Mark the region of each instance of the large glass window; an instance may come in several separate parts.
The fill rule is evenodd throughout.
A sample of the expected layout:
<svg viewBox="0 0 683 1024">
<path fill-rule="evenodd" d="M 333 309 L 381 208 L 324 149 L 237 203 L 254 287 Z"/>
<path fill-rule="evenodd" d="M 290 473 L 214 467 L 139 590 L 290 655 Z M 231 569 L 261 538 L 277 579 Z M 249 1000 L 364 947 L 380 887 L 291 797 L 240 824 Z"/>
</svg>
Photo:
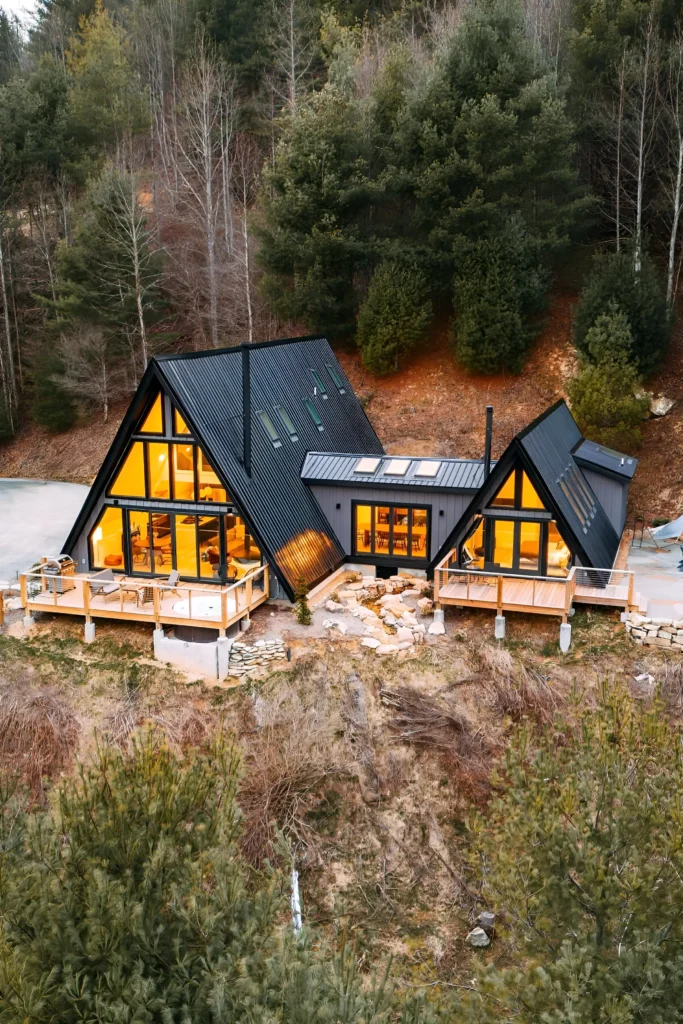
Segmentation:
<svg viewBox="0 0 683 1024">
<path fill-rule="evenodd" d="M 521 571 L 538 572 L 540 567 L 541 547 L 541 524 L 532 522 L 520 522 L 519 561 L 518 566 Z"/>
<path fill-rule="evenodd" d="M 203 451 L 198 448 L 198 468 L 199 500 L 206 501 L 227 502 L 227 497 L 226 492 Z"/>
<path fill-rule="evenodd" d="M 124 566 L 123 531 L 123 514 L 121 508 L 107 507 L 103 512 L 90 536 L 91 552 L 91 564 L 93 569 L 106 569 L 123 570 Z"/>
<path fill-rule="evenodd" d="M 202 577 L 218 579 L 220 574 L 220 526 L 218 517 L 207 517 L 199 516 L 198 521 L 199 562 L 200 576 Z"/>
<path fill-rule="evenodd" d="M 261 551 L 249 531 L 248 526 L 240 516 L 232 515 L 225 515 L 225 544 L 229 577 L 238 580 L 261 564 Z"/>
<path fill-rule="evenodd" d="M 358 505 L 356 508 L 356 552 L 362 554 L 372 554 L 373 515 L 373 508 L 369 505 Z"/>
<path fill-rule="evenodd" d="M 163 410 L 163 402 L 161 393 L 158 394 L 151 407 L 140 428 L 140 433 L 149 433 L 162 435 L 164 433 Z"/>
<path fill-rule="evenodd" d="M 197 521 L 195 516 L 175 516 L 175 526 L 176 568 L 180 575 L 194 577 L 198 576 L 197 569 Z"/>
<path fill-rule="evenodd" d="M 171 446 L 173 469 L 173 496 L 176 500 L 185 501 L 195 501 L 194 445 L 188 444 L 174 444 Z"/>
<path fill-rule="evenodd" d="M 485 557 L 484 537 L 485 521 L 480 517 L 473 531 L 465 541 L 463 545 L 463 568 L 484 569 Z"/>
<path fill-rule="evenodd" d="M 133 442 L 111 488 L 110 493 L 115 496 L 128 497 L 146 497 L 144 458 L 144 446 L 142 442 Z"/>
<path fill-rule="evenodd" d="M 134 572 L 147 573 L 152 573 L 152 545 L 149 531 L 150 527 L 150 517 L 148 512 L 129 511 L 129 530 L 132 566 Z"/>
<path fill-rule="evenodd" d="M 527 476 L 526 472 L 522 472 L 522 482 L 521 505 L 523 509 L 543 509 L 544 506 L 531 482 Z"/>
<path fill-rule="evenodd" d="M 149 482 L 149 497 L 162 500 L 170 498 L 169 446 L 165 443 L 148 443 Z"/>
<path fill-rule="evenodd" d="M 547 574 L 550 576 L 556 576 L 563 577 L 567 576 L 569 571 L 571 558 L 571 553 L 560 534 L 554 521 L 551 521 L 548 525 L 547 554 Z"/>
<path fill-rule="evenodd" d="M 509 475 L 491 503 L 491 507 L 503 507 L 521 509 L 544 509 L 544 505 L 526 472 L 519 467 Z"/>
<path fill-rule="evenodd" d="M 355 553 L 359 555 L 375 555 L 379 557 L 392 558 L 399 562 L 409 558 L 427 559 L 429 547 L 428 524 L 428 510 L 424 508 L 414 508 L 386 505 L 357 504 L 354 508 L 354 537 Z"/>
<path fill-rule="evenodd" d="M 494 528 L 494 545 L 493 562 L 497 567 L 504 568 L 512 568 L 514 559 L 514 543 L 515 521 L 496 520 L 491 522 Z"/>
</svg>

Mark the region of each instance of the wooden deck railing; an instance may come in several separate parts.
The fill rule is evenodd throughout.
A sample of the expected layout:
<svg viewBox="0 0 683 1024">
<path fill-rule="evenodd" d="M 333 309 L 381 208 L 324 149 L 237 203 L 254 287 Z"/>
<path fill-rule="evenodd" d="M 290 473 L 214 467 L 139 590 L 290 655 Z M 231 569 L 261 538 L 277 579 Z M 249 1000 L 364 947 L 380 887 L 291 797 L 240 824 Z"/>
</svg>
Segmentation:
<svg viewBox="0 0 683 1024">
<path fill-rule="evenodd" d="M 167 581 L 123 576 L 108 580 L 85 574 L 55 576 L 40 570 L 20 574 L 22 604 L 25 609 L 97 617 L 161 623 L 201 626 L 223 630 L 245 616 L 269 597 L 269 566 L 263 565 L 253 570 L 231 585 L 180 582 L 172 591 Z M 106 594 L 101 593 L 104 585 L 109 589 L 112 583 L 117 585 Z"/>
<path fill-rule="evenodd" d="M 630 570 L 573 567 L 566 577 L 546 577 L 460 568 L 457 565 L 457 553 L 453 550 L 437 566 L 434 573 L 434 601 L 467 606 L 496 609 L 500 615 L 505 608 L 568 617 L 573 603 L 587 603 L 626 608 L 635 607 L 635 574 Z"/>
</svg>

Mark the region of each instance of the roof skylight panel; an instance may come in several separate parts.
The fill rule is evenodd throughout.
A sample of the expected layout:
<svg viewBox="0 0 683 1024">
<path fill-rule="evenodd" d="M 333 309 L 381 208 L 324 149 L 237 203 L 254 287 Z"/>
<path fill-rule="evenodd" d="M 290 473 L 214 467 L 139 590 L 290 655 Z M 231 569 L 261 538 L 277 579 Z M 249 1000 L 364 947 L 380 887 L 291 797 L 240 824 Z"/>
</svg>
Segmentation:
<svg viewBox="0 0 683 1024">
<path fill-rule="evenodd" d="M 304 403 L 314 423 L 319 431 L 324 431 L 324 424 L 312 400 L 308 398 L 304 399 Z"/>
<path fill-rule="evenodd" d="M 264 410 L 258 410 L 257 414 L 273 445 L 273 447 L 277 448 L 281 447 L 281 441 L 280 436 L 270 416 Z"/>
<path fill-rule="evenodd" d="M 298 441 L 298 436 L 296 428 L 286 409 L 279 405 L 274 407 L 275 411 L 277 412 L 283 424 L 289 435 L 292 442 Z"/>
<path fill-rule="evenodd" d="M 405 476 L 410 465 L 411 460 L 405 459 L 391 459 L 385 467 L 384 470 L 384 475 Z"/>
<path fill-rule="evenodd" d="M 314 394 L 319 393 L 323 399 L 328 399 L 327 390 L 325 384 L 317 370 L 311 368 L 310 373 L 313 379 L 315 386 Z"/>
<path fill-rule="evenodd" d="M 326 364 L 326 367 L 330 376 L 341 395 L 346 394 L 346 389 L 343 381 L 340 375 L 334 366 L 330 364 Z"/>
<path fill-rule="evenodd" d="M 437 475 L 441 466 L 441 461 L 425 460 L 419 461 L 419 463 L 414 476 L 428 478 L 435 478 Z"/>
<path fill-rule="evenodd" d="M 379 458 L 369 457 L 364 457 L 359 459 L 354 469 L 355 473 L 371 474 L 375 473 L 381 461 Z"/>
</svg>

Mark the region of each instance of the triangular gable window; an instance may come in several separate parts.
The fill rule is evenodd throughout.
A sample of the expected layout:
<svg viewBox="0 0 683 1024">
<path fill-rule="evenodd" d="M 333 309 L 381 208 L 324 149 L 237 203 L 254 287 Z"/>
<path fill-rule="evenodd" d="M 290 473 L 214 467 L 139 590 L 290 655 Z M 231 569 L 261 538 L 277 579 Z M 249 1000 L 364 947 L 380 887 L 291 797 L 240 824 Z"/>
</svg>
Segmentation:
<svg viewBox="0 0 683 1024">
<path fill-rule="evenodd" d="M 163 435 L 164 431 L 163 414 L 163 405 L 161 393 L 159 393 L 153 403 L 139 430 L 140 433 L 146 433 Z"/>
<path fill-rule="evenodd" d="M 159 500 L 191 501 L 227 503 L 231 500 L 207 457 L 197 445 L 190 443 L 173 443 L 149 440 L 132 442 L 109 490 L 111 496 L 125 498 L 145 498 Z"/>
<path fill-rule="evenodd" d="M 188 425 L 178 410 L 174 408 L 173 413 L 173 432 L 175 436 L 182 436 L 189 435 L 191 432 Z"/>
<path fill-rule="evenodd" d="M 520 468 L 513 470 L 499 489 L 491 503 L 492 508 L 527 509 L 545 510 L 544 505 L 526 472 Z"/>
</svg>

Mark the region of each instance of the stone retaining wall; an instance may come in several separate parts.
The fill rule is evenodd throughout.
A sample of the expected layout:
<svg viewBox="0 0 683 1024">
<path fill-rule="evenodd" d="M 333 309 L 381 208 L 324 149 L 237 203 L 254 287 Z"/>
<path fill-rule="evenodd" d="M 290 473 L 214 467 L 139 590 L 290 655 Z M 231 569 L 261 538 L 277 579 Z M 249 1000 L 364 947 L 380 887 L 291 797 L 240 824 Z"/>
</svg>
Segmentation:
<svg viewBox="0 0 683 1024">
<path fill-rule="evenodd" d="M 284 643 L 280 638 L 271 640 L 260 640 L 251 645 L 237 640 L 231 645 L 228 676 L 238 678 L 249 674 L 268 665 L 274 661 L 286 659 L 286 652 Z"/>
<path fill-rule="evenodd" d="M 649 617 L 633 612 L 625 614 L 624 618 L 625 628 L 636 644 L 640 645 L 660 647 L 683 651 L 683 619 L 677 620 Z"/>
</svg>

